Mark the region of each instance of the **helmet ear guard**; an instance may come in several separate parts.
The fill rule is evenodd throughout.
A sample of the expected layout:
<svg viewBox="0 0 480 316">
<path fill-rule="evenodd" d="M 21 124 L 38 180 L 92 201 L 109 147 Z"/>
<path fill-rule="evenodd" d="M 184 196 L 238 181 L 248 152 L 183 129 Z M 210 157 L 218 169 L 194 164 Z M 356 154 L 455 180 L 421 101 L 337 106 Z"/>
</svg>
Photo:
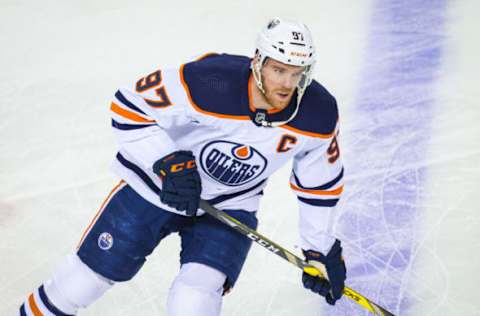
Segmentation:
<svg viewBox="0 0 480 316">
<path fill-rule="evenodd" d="M 275 17 L 264 27 L 258 35 L 256 41 L 256 49 L 255 56 L 251 64 L 252 73 L 257 86 L 262 93 L 265 94 L 262 79 L 261 70 L 267 59 L 270 58 L 288 65 L 299 66 L 305 67 L 300 80 L 297 86 L 297 108 L 288 120 L 280 122 L 267 122 L 261 126 L 270 126 L 270 127 L 282 125 L 292 120 L 298 111 L 298 107 L 305 91 L 312 81 L 313 70 L 316 56 L 315 49 L 311 33 L 307 26 L 300 22 L 282 19 Z"/>
</svg>

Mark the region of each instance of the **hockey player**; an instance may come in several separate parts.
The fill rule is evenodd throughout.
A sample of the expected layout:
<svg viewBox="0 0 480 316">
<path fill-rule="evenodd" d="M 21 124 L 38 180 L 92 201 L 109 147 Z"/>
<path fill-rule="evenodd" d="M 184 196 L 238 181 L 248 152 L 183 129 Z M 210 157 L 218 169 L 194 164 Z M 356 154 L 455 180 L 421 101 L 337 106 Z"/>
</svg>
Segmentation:
<svg viewBox="0 0 480 316">
<path fill-rule="evenodd" d="M 20 308 L 20 315 L 72 315 L 91 304 L 116 283 L 130 280 L 141 268 L 147 257 L 164 237 L 177 232 L 181 238 L 181 267 L 168 294 L 167 307 L 170 316 L 214 316 L 220 314 L 223 295 L 235 285 L 251 245 L 251 240 L 207 215 L 198 208 L 200 198 L 206 200 L 252 228 L 257 226 L 256 212 L 268 177 L 292 158 L 291 187 L 298 197 L 301 244 L 306 260 L 324 270 L 329 280 L 302 275 L 303 286 L 323 296 L 332 306 L 342 295 L 346 273 L 341 244 L 331 233 L 336 205 L 343 189 L 343 171 L 337 139 L 338 115 L 336 101 L 322 85 L 311 79 L 316 56 L 311 33 L 303 23 L 275 18 L 258 34 L 254 58 L 221 54 L 209 54 L 176 68 L 160 69 L 117 91 L 111 104 L 112 126 L 120 145 L 112 169 L 122 180 L 112 191 L 82 237 L 76 253 L 67 257 L 54 272 L 52 277 L 31 294 Z"/>
</svg>

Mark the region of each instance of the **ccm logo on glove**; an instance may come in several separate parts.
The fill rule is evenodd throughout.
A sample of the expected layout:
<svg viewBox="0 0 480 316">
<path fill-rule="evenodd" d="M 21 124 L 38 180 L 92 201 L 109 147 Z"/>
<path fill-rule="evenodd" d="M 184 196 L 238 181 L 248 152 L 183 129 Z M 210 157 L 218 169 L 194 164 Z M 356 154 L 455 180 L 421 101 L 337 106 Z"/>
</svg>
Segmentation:
<svg viewBox="0 0 480 316">
<path fill-rule="evenodd" d="M 179 211 L 185 211 L 187 215 L 195 216 L 199 205 L 201 190 L 201 181 L 192 151 L 177 151 L 170 154 L 154 163 L 153 168 L 154 172 L 161 177 L 163 183 L 161 192 L 159 194 L 160 200 L 165 204 Z"/>
<path fill-rule="evenodd" d="M 170 171 L 171 173 L 175 173 L 180 172 L 186 169 L 196 169 L 196 164 L 195 160 L 190 160 L 190 161 L 174 164 L 170 166 Z M 167 174 L 164 170 L 160 170 L 160 174 L 163 176 L 165 176 Z M 173 158 L 175 156 L 169 156 Z"/>
</svg>

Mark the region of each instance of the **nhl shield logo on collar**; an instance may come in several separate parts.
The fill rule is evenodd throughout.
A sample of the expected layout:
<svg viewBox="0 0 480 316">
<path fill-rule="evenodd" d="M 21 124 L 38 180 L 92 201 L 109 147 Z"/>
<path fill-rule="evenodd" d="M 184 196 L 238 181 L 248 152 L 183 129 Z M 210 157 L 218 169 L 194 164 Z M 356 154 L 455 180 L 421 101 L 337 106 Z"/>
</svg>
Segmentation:
<svg viewBox="0 0 480 316">
<path fill-rule="evenodd" d="M 98 239 L 98 246 L 103 250 L 109 250 L 113 245 L 113 237 L 107 232 L 101 233 Z"/>
<path fill-rule="evenodd" d="M 255 114 L 254 122 L 255 122 L 257 126 L 262 126 L 264 120 L 265 122 L 266 118 L 266 111 L 262 110 L 257 110 Z"/>
</svg>

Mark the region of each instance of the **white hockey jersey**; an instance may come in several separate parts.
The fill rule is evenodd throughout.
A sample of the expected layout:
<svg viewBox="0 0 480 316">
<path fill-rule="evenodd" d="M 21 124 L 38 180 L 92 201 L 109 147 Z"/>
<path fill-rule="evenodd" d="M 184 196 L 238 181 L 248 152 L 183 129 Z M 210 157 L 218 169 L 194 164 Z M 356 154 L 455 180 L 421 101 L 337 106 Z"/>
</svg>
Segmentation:
<svg viewBox="0 0 480 316">
<path fill-rule="evenodd" d="M 148 201 L 168 211 L 184 214 L 161 203 L 158 194 L 162 187 L 161 179 L 151 170 L 155 161 L 176 150 L 191 150 L 195 156 L 202 181 L 202 198 L 222 209 L 241 209 L 256 212 L 269 176 L 292 158 L 293 164 L 291 187 L 299 199 L 301 248 L 306 249 L 315 249 L 326 253 L 334 241 L 331 230 L 334 207 L 337 203 L 343 190 L 343 171 L 338 144 L 336 139 L 338 115 L 336 101 L 325 88 L 315 81 L 307 88 L 295 118 L 287 124 L 274 128 L 258 127 L 252 122 L 253 106 L 249 82 L 253 80 L 250 69 L 251 59 L 241 56 L 210 54 L 176 68 L 160 69 L 117 91 L 111 104 L 112 126 L 119 141 L 119 149 L 112 170 Z M 277 121 L 287 119 L 295 108 L 296 97 L 291 104 L 279 112 L 268 112 L 267 115 Z"/>
</svg>

